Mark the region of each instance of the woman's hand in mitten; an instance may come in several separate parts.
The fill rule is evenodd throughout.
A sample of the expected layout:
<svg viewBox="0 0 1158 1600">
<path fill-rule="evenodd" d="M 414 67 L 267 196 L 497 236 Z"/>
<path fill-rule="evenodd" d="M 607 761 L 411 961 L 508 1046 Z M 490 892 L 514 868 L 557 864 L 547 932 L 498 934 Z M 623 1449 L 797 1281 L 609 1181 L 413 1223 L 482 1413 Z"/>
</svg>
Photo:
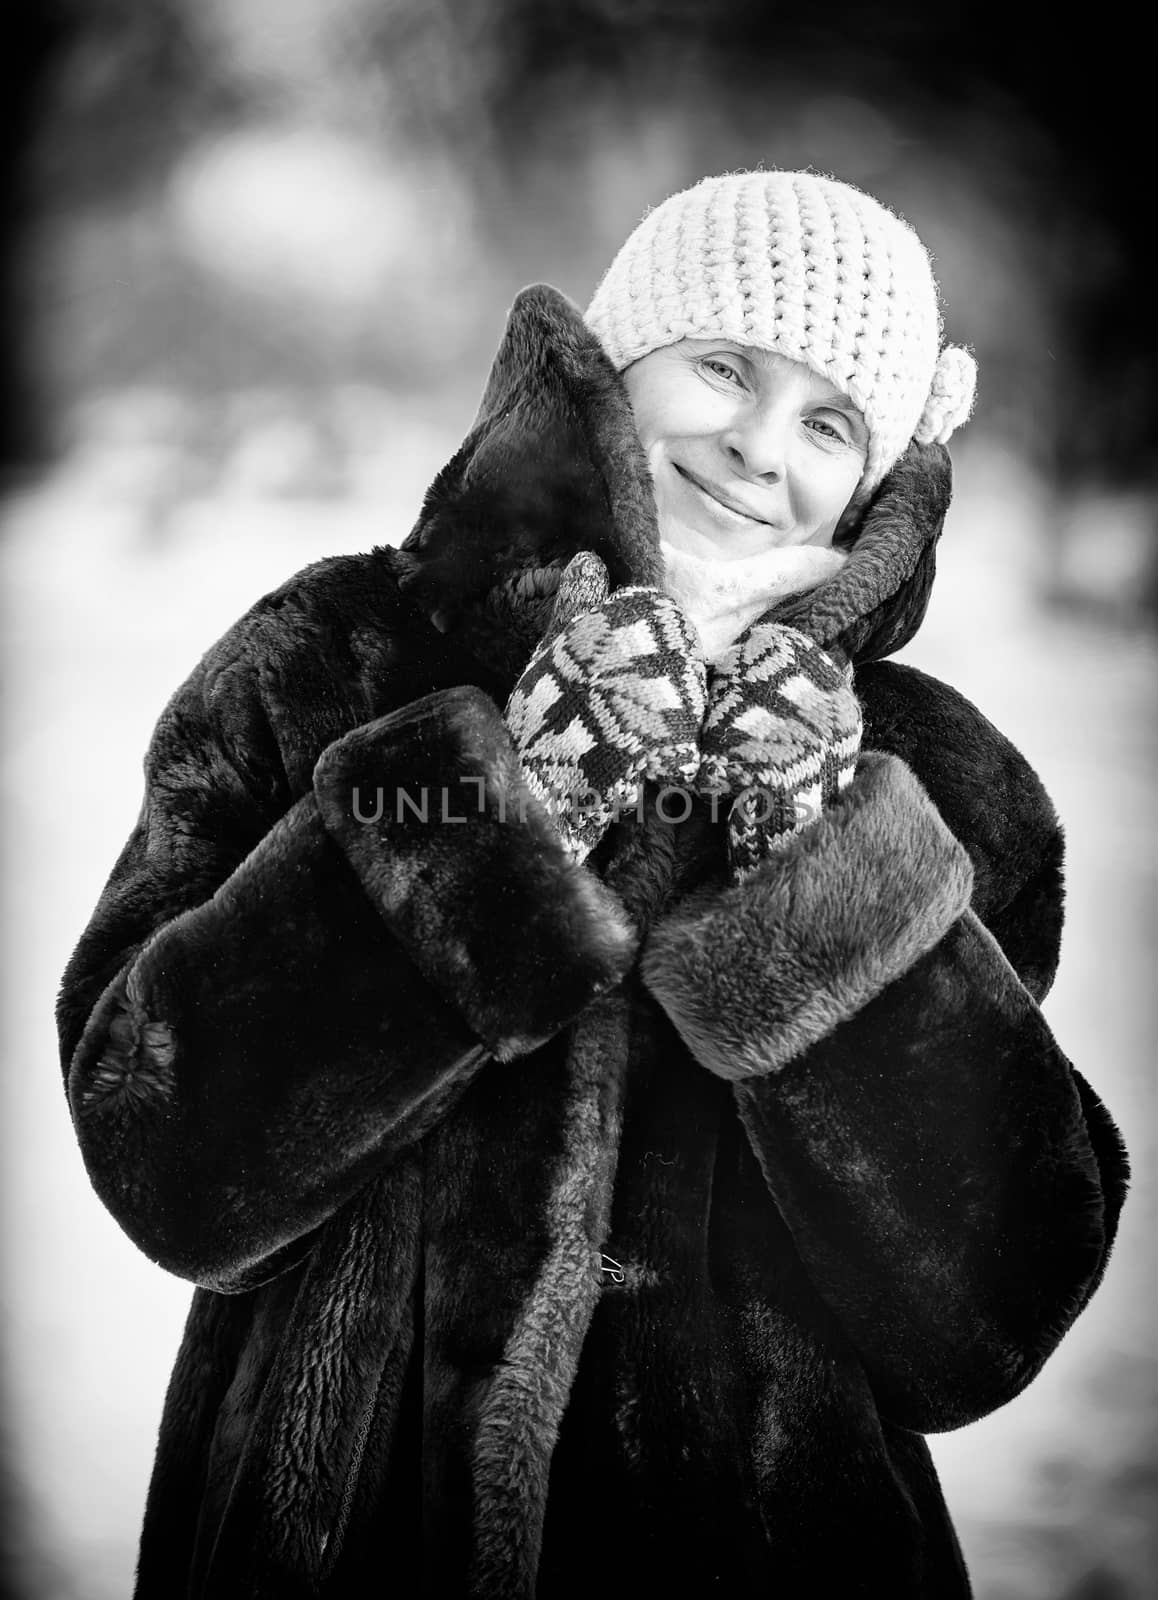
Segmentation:
<svg viewBox="0 0 1158 1600">
<path fill-rule="evenodd" d="M 583 551 L 568 564 L 561 581 L 551 624 L 511 694 L 505 713 L 531 791 L 551 811 L 567 848 L 582 861 L 623 807 L 633 805 L 643 779 L 691 786 L 700 766 L 699 734 L 706 707 L 706 669 L 689 623 L 674 601 L 652 587 L 629 587 L 610 593 L 606 568 L 596 555 Z"/>
<path fill-rule="evenodd" d="M 851 683 L 851 666 L 843 669 L 808 636 L 782 624 L 758 622 L 752 625 L 720 660 L 710 682 L 708 711 L 701 739 L 703 756 L 697 787 L 706 792 L 731 794 L 735 797 L 729 817 L 729 849 L 734 872 L 741 877 L 815 821 L 853 777 L 862 734 L 862 713 Z"/>
</svg>

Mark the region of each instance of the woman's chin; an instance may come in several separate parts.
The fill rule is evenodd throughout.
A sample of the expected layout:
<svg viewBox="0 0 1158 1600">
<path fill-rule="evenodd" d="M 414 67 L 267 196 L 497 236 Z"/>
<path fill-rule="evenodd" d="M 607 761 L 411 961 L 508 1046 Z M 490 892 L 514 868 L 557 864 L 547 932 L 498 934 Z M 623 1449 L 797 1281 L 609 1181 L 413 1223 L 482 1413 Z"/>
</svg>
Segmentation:
<svg viewBox="0 0 1158 1600">
<path fill-rule="evenodd" d="M 675 519 L 666 519 L 661 516 L 659 523 L 660 538 L 673 548 L 706 561 L 724 562 L 741 560 L 778 548 L 792 541 L 770 527 L 762 529 L 754 527 L 750 530 L 704 530 Z"/>
</svg>

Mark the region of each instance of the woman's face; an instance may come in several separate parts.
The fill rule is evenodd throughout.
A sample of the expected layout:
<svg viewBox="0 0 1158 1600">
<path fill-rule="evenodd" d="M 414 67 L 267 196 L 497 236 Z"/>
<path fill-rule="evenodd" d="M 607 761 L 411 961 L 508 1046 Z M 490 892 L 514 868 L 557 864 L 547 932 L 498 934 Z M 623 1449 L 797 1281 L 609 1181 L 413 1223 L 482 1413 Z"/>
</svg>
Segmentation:
<svg viewBox="0 0 1158 1600">
<path fill-rule="evenodd" d="M 661 536 L 676 547 L 713 559 L 734 560 L 773 548 L 807 544 L 828 546 L 863 473 L 868 440 L 864 419 L 849 398 L 804 364 L 755 348 L 720 340 L 685 340 L 649 353 L 626 369 L 624 377 L 654 482 Z"/>
</svg>

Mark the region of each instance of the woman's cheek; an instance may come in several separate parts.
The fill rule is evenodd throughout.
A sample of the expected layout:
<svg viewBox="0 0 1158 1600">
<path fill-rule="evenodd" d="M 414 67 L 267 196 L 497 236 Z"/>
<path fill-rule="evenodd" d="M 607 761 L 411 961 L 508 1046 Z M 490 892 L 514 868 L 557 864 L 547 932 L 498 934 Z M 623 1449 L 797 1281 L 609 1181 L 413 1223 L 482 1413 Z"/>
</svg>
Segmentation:
<svg viewBox="0 0 1158 1600">
<path fill-rule="evenodd" d="M 854 493 L 863 471 L 863 462 L 860 457 L 845 446 L 833 451 L 824 474 L 822 490 L 825 516 L 841 514 Z"/>
</svg>

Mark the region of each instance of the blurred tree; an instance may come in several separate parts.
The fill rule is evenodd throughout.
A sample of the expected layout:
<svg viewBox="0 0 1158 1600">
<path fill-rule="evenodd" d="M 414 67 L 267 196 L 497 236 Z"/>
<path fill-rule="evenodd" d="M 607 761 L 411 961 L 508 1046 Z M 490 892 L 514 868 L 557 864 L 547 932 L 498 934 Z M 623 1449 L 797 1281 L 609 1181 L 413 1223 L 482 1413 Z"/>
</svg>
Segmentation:
<svg viewBox="0 0 1158 1600">
<path fill-rule="evenodd" d="M 202 118 L 216 85 L 191 47 L 181 0 L 9 0 L 0 13 L 0 417 L 0 469 L 30 465 L 44 458 L 50 448 L 50 431 L 38 349 L 32 261 L 27 239 L 46 212 L 103 201 L 163 169 L 182 142 L 190 117 Z"/>
<path fill-rule="evenodd" d="M 37 123 L 45 74 L 64 36 L 59 18 L 35 0 L 10 0 L 0 15 L 0 470 L 35 459 L 44 449 L 44 437 L 34 372 L 35 362 L 27 333 L 20 246 L 32 200 L 27 174 L 27 157 Z"/>
</svg>

